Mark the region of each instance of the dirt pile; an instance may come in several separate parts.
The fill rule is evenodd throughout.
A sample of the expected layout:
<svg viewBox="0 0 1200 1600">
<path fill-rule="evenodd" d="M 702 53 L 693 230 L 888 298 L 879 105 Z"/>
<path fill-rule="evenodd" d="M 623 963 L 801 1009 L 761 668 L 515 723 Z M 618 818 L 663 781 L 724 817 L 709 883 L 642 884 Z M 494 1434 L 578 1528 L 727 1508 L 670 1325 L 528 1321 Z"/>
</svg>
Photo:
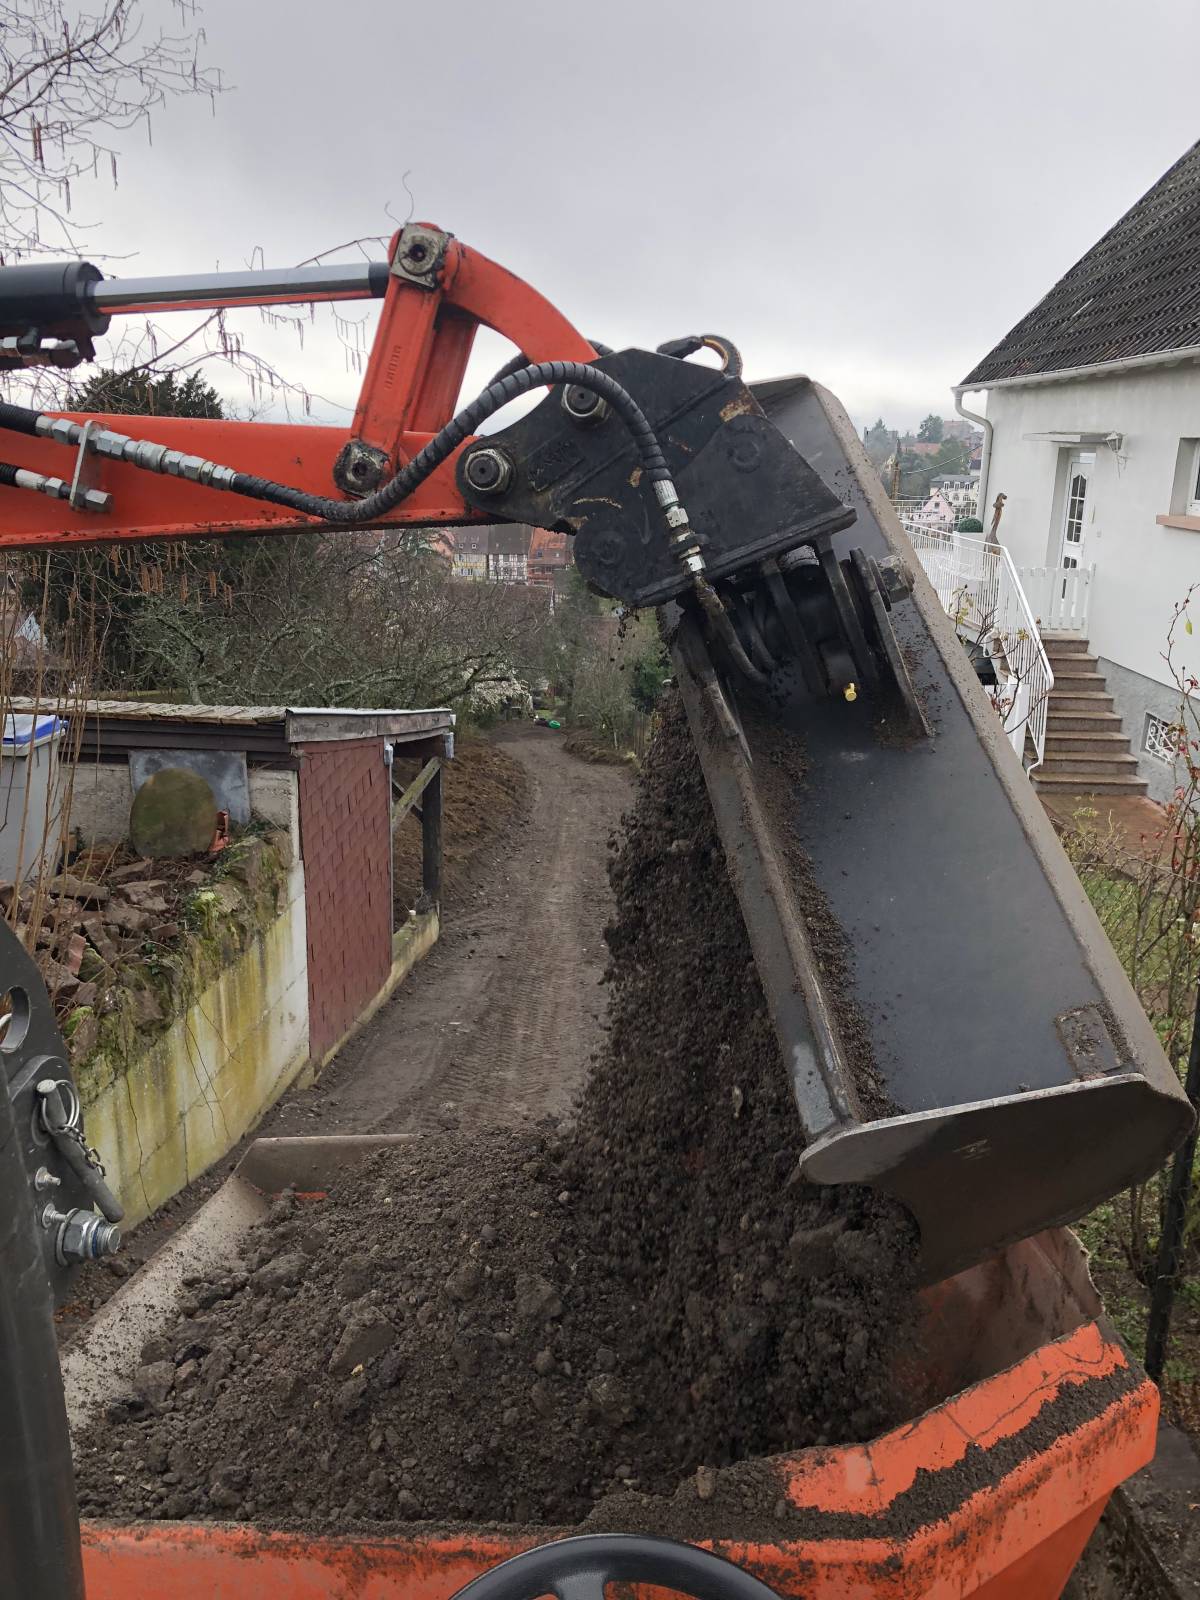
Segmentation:
<svg viewBox="0 0 1200 1600">
<path fill-rule="evenodd" d="M 455 756 L 443 769 L 443 905 L 453 905 L 469 878 L 472 864 L 516 818 L 526 798 L 528 784 L 520 764 L 502 748 L 503 732 L 495 739 L 469 736 L 458 741 Z M 393 844 L 393 868 L 396 906 L 404 911 L 415 904 L 421 892 L 421 824 L 412 812 L 397 826 Z M 394 780 L 403 785 L 416 776 L 423 763 L 398 760 Z"/>
<path fill-rule="evenodd" d="M 610 930 L 610 1045 L 595 1064 L 574 1123 L 564 1132 L 439 1134 L 366 1162 L 319 1205 L 284 1197 L 224 1276 L 189 1285 L 180 1323 L 145 1349 L 136 1391 L 78 1444 L 79 1489 L 85 1512 L 122 1517 L 223 1517 L 333 1527 L 425 1518 L 575 1523 L 620 1491 L 668 1495 L 688 1476 L 693 1499 L 708 1469 L 774 1451 L 871 1436 L 897 1416 L 891 1364 L 911 1318 L 911 1229 L 876 1197 L 787 1186 L 799 1153 L 799 1127 L 685 726 L 672 710 L 644 771 L 638 800 L 611 868 L 618 910 Z"/>
<path fill-rule="evenodd" d="M 581 728 L 572 730 L 563 739 L 563 747 L 569 753 L 591 764 L 602 764 L 627 767 L 636 765 L 636 758 L 632 750 L 614 747 L 611 741 L 589 729 Z"/>
</svg>

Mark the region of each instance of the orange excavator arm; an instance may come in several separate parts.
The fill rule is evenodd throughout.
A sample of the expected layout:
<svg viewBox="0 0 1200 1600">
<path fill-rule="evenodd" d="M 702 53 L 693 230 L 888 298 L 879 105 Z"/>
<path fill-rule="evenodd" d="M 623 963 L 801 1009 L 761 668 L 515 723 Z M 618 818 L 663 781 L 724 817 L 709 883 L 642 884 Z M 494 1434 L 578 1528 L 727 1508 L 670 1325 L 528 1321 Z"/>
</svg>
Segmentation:
<svg viewBox="0 0 1200 1600">
<path fill-rule="evenodd" d="M 381 314 L 351 428 L 186 418 L 55 414 L 62 426 L 30 435 L 13 411 L 0 410 L 0 549 L 239 534 L 295 532 L 323 521 L 267 501 L 250 499 L 187 475 L 153 471 L 103 452 L 103 432 L 153 442 L 181 455 L 290 485 L 311 495 L 360 499 L 413 460 L 452 417 L 478 328 L 489 327 L 512 341 L 528 362 L 591 362 L 597 353 L 559 311 L 522 280 L 436 226 L 418 222 L 395 234 L 385 263 L 136 280 L 109 279 L 83 264 L 0 268 L 0 370 L 39 364 L 70 366 L 93 353 L 92 339 L 120 315 L 382 299 Z M 396 504 L 371 519 L 371 526 L 460 524 L 487 519 L 466 503 L 455 482 L 455 466 L 469 436 Z"/>
</svg>

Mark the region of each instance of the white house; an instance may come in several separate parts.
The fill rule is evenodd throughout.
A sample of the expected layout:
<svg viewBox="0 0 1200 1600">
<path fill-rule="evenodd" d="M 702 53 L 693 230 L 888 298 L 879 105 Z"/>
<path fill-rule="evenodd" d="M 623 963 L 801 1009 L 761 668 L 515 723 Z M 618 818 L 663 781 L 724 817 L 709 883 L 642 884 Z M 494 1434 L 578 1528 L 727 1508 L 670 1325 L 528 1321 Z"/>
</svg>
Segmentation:
<svg viewBox="0 0 1200 1600">
<path fill-rule="evenodd" d="M 1180 694 L 1162 657 L 1174 608 L 1200 579 L 1200 148 L 1198 143 L 1094 246 L 955 388 L 957 409 L 986 427 L 978 513 L 988 525 L 997 496 L 1004 496 L 998 539 L 1010 552 L 1044 635 L 1072 629 L 1091 642 L 1073 663 L 1058 654 L 1055 676 L 1077 692 L 1070 716 L 1054 710 L 1062 682 L 1051 697 L 1049 741 L 1086 759 L 1064 764 L 1078 774 L 1105 740 L 1116 750 L 1121 730 L 1130 739 L 1138 773 L 1154 798 L 1165 799 L 1174 787 L 1168 731 L 1178 718 Z M 1190 637 L 1181 630 L 1176 647 L 1190 671 L 1200 677 L 1200 628 Z M 962 396 L 986 390 L 986 418 L 966 409 Z"/>
</svg>

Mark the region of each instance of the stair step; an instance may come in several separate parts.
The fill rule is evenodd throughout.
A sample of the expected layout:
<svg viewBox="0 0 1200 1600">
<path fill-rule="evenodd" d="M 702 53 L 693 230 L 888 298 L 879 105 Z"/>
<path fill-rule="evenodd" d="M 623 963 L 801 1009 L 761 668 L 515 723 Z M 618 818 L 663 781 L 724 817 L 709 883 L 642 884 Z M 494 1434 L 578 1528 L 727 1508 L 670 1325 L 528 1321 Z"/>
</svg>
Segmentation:
<svg viewBox="0 0 1200 1600">
<path fill-rule="evenodd" d="M 1082 794 L 1098 793 L 1103 795 L 1122 794 L 1145 794 L 1149 788 L 1146 780 L 1129 777 L 1114 778 L 1090 776 L 1074 773 L 1043 773 L 1039 767 L 1031 774 L 1036 788 L 1054 788 Z"/>
<path fill-rule="evenodd" d="M 1072 713 L 1064 713 L 1052 697 L 1048 703 L 1048 720 L 1052 722 L 1063 716 L 1086 716 L 1098 721 L 1106 721 L 1120 724 L 1120 718 L 1118 713 L 1101 710 Z"/>
<path fill-rule="evenodd" d="M 1062 675 L 1071 676 L 1086 673 L 1094 673 L 1100 676 L 1097 658 L 1090 656 L 1077 655 L 1057 656 L 1048 652 L 1047 656 L 1051 669 L 1056 680 Z"/>
<path fill-rule="evenodd" d="M 1113 712 L 1113 697 L 1107 693 L 1088 691 L 1064 691 L 1060 694 L 1056 688 L 1051 695 L 1049 704 L 1057 711 L 1082 713 L 1087 712 Z"/>
<path fill-rule="evenodd" d="M 1089 652 L 1089 640 L 1077 633 L 1051 630 L 1043 630 L 1041 636 L 1048 651 L 1052 648 L 1065 652 Z"/>
<path fill-rule="evenodd" d="M 1108 687 L 1101 674 L 1090 667 L 1067 667 L 1066 672 L 1051 664 L 1051 671 L 1054 675 L 1054 688 L 1076 692 L 1091 689 L 1104 691 Z"/>
<path fill-rule="evenodd" d="M 1042 770 L 1056 773 L 1069 772 L 1087 775 L 1119 777 L 1137 773 L 1137 759 L 1131 754 L 1116 755 L 1092 752 L 1074 752 L 1067 754 L 1046 751 Z"/>
<path fill-rule="evenodd" d="M 1065 712 L 1051 708 L 1047 720 L 1047 737 L 1067 732 L 1122 733 L 1121 718 L 1114 712 L 1099 711 Z"/>
<path fill-rule="evenodd" d="M 1087 752 L 1096 754 L 1121 755 L 1129 753 L 1129 740 L 1124 733 L 1117 731 L 1060 730 L 1048 725 L 1045 742 L 1047 760 L 1051 754 L 1068 756 Z"/>
</svg>

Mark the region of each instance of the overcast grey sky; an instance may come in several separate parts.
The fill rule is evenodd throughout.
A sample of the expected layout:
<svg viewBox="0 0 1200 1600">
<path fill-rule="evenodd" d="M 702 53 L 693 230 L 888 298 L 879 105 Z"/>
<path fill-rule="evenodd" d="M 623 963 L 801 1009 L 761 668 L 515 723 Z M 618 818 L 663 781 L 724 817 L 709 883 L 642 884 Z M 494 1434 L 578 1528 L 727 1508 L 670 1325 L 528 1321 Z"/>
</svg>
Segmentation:
<svg viewBox="0 0 1200 1600">
<path fill-rule="evenodd" d="M 140 274 L 241 266 L 258 250 L 269 264 L 290 264 L 356 235 L 387 232 L 410 211 L 405 172 L 419 219 L 435 221 L 532 282 L 586 333 L 617 346 L 713 329 L 740 343 L 753 377 L 805 370 L 835 390 L 861 425 L 881 413 L 894 425 L 912 425 L 930 408 L 951 414 L 949 389 L 1200 133 L 1195 109 L 1200 10 L 1197 0 L 1006 0 L 993 4 L 811 0 L 465 0 L 435 6 L 394 0 L 206 0 L 207 58 L 233 85 L 211 114 L 207 101 L 173 103 L 155 116 L 152 148 L 140 133 L 127 134 L 117 191 L 101 181 L 74 196 L 76 215 L 101 219 L 86 246 L 136 257 L 106 270 Z M 304 343 L 248 321 L 248 337 L 329 401 L 351 406 L 359 383 L 325 320 Z M 144 0 L 148 15 L 175 19 L 171 0 Z M 486 378 L 501 351 L 481 350 L 475 376 Z M 322 402 L 323 420 L 344 416 Z"/>
</svg>

